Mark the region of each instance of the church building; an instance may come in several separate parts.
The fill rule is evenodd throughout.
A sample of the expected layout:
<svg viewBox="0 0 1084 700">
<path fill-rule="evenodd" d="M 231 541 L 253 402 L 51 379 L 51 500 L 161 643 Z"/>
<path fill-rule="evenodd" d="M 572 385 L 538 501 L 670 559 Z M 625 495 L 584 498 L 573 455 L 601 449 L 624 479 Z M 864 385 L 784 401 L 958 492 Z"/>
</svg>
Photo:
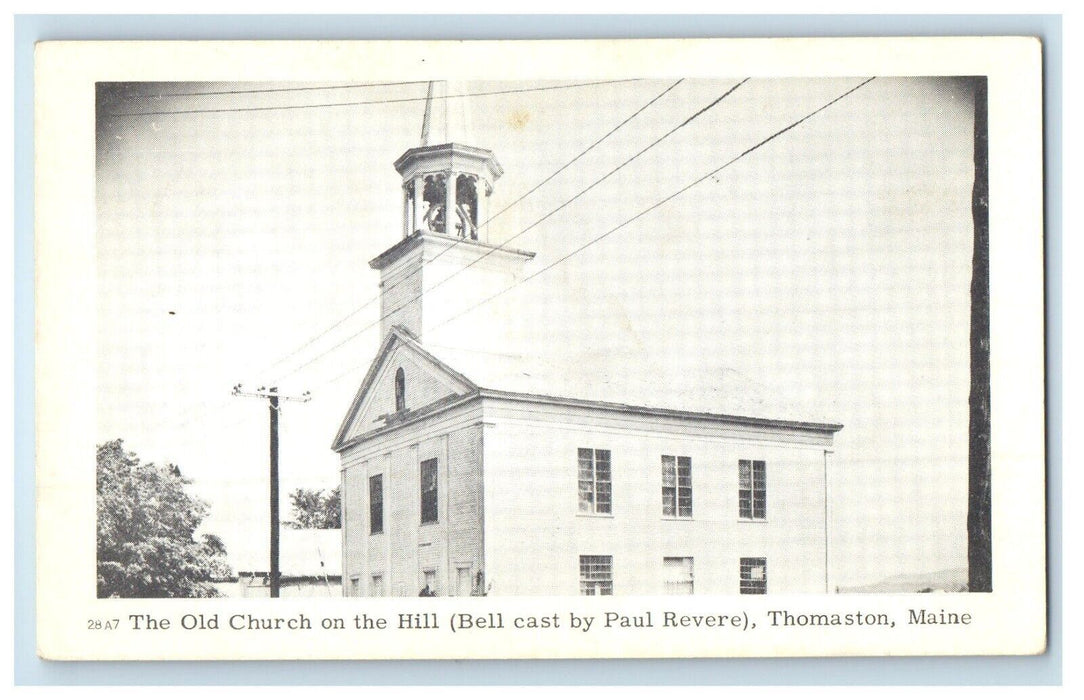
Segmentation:
<svg viewBox="0 0 1084 700">
<path fill-rule="evenodd" d="M 447 124 L 454 100 L 427 101 L 421 146 L 408 149 L 394 164 L 403 181 L 401 239 L 368 263 L 380 272 L 382 342 L 331 446 L 341 456 L 343 593 L 347 596 L 600 595 L 820 593 L 828 592 L 828 472 L 834 435 L 843 426 L 768 413 L 736 373 L 705 372 L 705 377 L 667 371 L 666 358 L 635 357 L 601 369 L 597 363 L 556 361 L 509 337 L 515 321 L 500 322 L 501 292 L 529 275 L 534 254 L 490 240 L 489 198 L 503 171 L 492 151 L 454 141 Z"/>
</svg>

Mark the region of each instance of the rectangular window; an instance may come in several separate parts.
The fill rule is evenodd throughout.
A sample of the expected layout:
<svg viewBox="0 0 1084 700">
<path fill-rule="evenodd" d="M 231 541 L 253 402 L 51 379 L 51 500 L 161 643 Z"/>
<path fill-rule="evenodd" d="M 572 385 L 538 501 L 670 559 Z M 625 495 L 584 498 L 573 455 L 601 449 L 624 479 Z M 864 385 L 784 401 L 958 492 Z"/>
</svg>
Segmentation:
<svg viewBox="0 0 1084 700">
<path fill-rule="evenodd" d="M 612 510 L 611 455 L 610 450 L 578 448 L 579 512 L 584 513 L 610 514 Z"/>
<path fill-rule="evenodd" d="M 360 587 L 360 576 L 352 576 L 350 579 L 350 596 L 360 596 L 361 592 Z"/>
<path fill-rule="evenodd" d="M 694 593 L 693 580 L 693 557 L 664 557 L 665 593 L 669 595 L 690 595 Z"/>
<path fill-rule="evenodd" d="M 434 596 L 438 595 L 436 569 L 425 569 L 422 573 L 423 587 L 422 591 L 428 596 Z"/>
<path fill-rule="evenodd" d="M 746 460 L 739 460 L 739 517 L 743 519 L 766 519 L 766 467 L 764 461 Z"/>
<path fill-rule="evenodd" d="M 692 517 L 692 493 L 691 470 L 691 458 L 662 455 L 662 494 L 663 516 L 668 517 Z"/>
<path fill-rule="evenodd" d="M 382 474 L 374 475 L 369 478 L 369 499 L 370 521 L 370 534 L 378 534 L 383 532 L 383 499 Z"/>
<path fill-rule="evenodd" d="M 740 594 L 766 594 L 767 588 L 766 558 L 740 558 Z"/>
<path fill-rule="evenodd" d="M 384 583 L 384 579 L 382 574 L 371 574 L 370 589 L 370 597 L 385 597 Z"/>
<path fill-rule="evenodd" d="M 579 557 L 581 594 L 586 596 L 607 595 L 613 595 L 612 568 L 612 555 L 588 555 Z"/>
<path fill-rule="evenodd" d="M 433 458 L 423 461 L 420 466 L 421 524 L 438 522 L 438 478 L 437 459 Z"/>
</svg>

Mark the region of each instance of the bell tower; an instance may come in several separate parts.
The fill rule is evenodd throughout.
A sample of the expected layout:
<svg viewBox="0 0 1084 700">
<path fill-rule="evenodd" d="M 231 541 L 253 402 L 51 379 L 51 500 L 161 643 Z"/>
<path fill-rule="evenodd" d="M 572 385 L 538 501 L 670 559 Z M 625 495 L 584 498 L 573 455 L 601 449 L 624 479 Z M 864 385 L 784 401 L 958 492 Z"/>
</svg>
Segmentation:
<svg viewBox="0 0 1084 700">
<path fill-rule="evenodd" d="M 503 170 L 492 151 L 463 143 L 469 124 L 466 99 L 450 88 L 447 82 L 429 83 L 419 146 L 407 149 L 393 164 L 402 179 L 402 239 L 368 264 L 381 272 L 381 329 L 384 337 L 392 325 L 401 325 L 422 341 L 434 341 L 433 331 L 468 308 L 522 278 L 524 264 L 535 254 L 491 244 L 488 220 L 490 195 Z M 447 341 L 448 332 L 439 334 Z"/>
<path fill-rule="evenodd" d="M 449 96 L 447 82 L 442 82 L 443 91 L 430 82 L 428 91 L 419 146 L 407 150 L 393 165 L 403 178 L 403 238 L 419 231 L 472 240 L 486 241 L 487 204 L 495 182 L 503 174 L 503 170 L 491 151 L 454 142 L 454 138 L 462 138 L 468 126 L 465 114 L 465 98 Z"/>
</svg>

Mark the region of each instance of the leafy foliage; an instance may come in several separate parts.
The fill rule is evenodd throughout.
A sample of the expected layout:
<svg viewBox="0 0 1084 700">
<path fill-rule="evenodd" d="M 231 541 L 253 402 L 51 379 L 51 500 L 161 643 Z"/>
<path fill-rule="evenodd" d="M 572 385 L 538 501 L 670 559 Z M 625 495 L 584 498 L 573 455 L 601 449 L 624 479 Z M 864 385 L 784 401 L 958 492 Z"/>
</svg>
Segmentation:
<svg viewBox="0 0 1084 700">
<path fill-rule="evenodd" d="M 123 441 L 119 439 L 97 446 L 97 597 L 148 598 L 215 597 L 219 594 L 210 579 L 228 577 L 231 573 L 225 559 L 226 549 L 220 538 L 207 533 L 197 540 L 194 534 L 208 513 L 208 504 L 186 493 L 189 482 L 175 465 L 159 466 L 152 463 L 142 464 L 135 454 L 124 450 Z"/>
<path fill-rule="evenodd" d="M 292 513 L 293 519 L 284 523 L 287 527 L 294 529 L 336 529 L 341 527 L 341 501 L 340 488 L 337 487 L 326 493 L 322 490 L 298 488 L 289 494 L 292 505 Z"/>
</svg>

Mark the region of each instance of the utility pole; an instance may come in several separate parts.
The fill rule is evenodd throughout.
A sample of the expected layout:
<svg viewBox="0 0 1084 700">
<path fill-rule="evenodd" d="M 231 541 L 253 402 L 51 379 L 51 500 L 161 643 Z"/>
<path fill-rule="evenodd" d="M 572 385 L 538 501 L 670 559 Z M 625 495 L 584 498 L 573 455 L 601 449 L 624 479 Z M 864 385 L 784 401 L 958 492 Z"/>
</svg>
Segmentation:
<svg viewBox="0 0 1084 700">
<path fill-rule="evenodd" d="M 971 387 L 969 397 L 969 498 L 967 519 L 969 578 L 969 592 L 992 592 L 991 468 L 991 426 L 989 276 L 989 215 L 987 77 L 975 78 L 974 177 L 972 208 L 974 226 L 971 304 L 970 361 Z"/>
<path fill-rule="evenodd" d="M 279 542 L 279 507 L 278 442 L 280 401 L 289 401 L 308 402 L 311 398 L 310 392 L 306 391 L 301 396 L 286 396 L 280 394 L 277 387 L 266 388 L 261 386 L 254 392 L 245 392 L 240 384 L 233 386 L 232 395 L 253 398 L 266 398 L 269 402 L 270 510 L 270 555 L 269 578 L 271 598 L 278 598 L 280 591 Z"/>
</svg>

